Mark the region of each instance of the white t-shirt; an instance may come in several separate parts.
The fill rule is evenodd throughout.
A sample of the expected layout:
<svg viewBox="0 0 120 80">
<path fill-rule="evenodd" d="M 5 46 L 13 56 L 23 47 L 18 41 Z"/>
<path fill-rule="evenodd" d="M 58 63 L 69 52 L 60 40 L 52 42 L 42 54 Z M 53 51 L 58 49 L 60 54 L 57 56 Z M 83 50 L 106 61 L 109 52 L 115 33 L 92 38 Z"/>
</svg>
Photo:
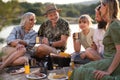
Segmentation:
<svg viewBox="0 0 120 80">
<path fill-rule="evenodd" d="M 105 32 L 105 30 L 103 29 L 95 29 L 94 36 L 93 35 L 93 40 L 95 43 L 97 47 L 97 51 L 101 54 L 103 54 L 104 50 L 103 40 Z"/>
</svg>

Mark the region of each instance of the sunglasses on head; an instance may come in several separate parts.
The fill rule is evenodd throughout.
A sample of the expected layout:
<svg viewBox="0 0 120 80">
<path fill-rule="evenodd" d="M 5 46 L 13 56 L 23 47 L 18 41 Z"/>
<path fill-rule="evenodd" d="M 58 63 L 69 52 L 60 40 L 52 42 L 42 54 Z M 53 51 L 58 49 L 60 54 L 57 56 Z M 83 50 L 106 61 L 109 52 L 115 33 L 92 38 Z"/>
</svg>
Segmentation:
<svg viewBox="0 0 120 80">
<path fill-rule="evenodd" d="M 111 0 L 101 0 L 102 5 L 105 6 L 106 6 L 106 4 Z M 115 0 L 113 0 L 113 1 L 114 1 Z"/>
</svg>

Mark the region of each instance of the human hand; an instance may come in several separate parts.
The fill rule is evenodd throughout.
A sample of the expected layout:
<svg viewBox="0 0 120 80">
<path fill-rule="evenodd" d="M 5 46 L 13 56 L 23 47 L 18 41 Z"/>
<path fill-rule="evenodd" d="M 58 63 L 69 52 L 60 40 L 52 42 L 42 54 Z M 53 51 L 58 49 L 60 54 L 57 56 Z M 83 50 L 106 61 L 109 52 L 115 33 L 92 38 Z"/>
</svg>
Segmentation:
<svg viewBox="0 0 120 80">
<path fill-rule="evenodd" d="M 97 70 L 96 69 L 93 73 L 96 75 L 94 76 L 96 80 L 100 80 L 102 78 L 106 75 L 110 75 L 110 73 L 105 71 Z"/>
<path fill-rule="evenodd" d="M 73 33 L 73 39 L 79 39 L 79 33 L 75 32 L 77 33 Z"/>
<path fill-rule="evenodd" d="M 27 46 L 27 43 L 23 40 L 19 40 L 19 44 L 21 44 L 25 46 Z"/>
<path fill-rule="evenodd" d="M 18 45 L 19 41 L 18 39 L 14 40 L 10 43 L 10 46 L 15 47 Z"/>
<path fill-rule="evenodd" d="M 16 47 L 17 50 L 21 50 L 21 48 L 24 48 L 24 45 L 20 44 L 19 43 Z"/>
<path fill-rule="evenodd" d="M 91 48 L 95 49 L 96 51 L 97 49 L 97 47 L 95 43 L 94 42 L 91 44 Z"/>
<path fill-rule="evenodd" d="M 81 59 L 85 59 L 86 55 L 87 54 L 84 53 L 80 54 Z"/>
<path fill-rule="evenodd" d="M 42 43 L 48 45 L 49 45 L 49 43 L 48 38 L 44 37 L 42 40 Z"/>
</svg>

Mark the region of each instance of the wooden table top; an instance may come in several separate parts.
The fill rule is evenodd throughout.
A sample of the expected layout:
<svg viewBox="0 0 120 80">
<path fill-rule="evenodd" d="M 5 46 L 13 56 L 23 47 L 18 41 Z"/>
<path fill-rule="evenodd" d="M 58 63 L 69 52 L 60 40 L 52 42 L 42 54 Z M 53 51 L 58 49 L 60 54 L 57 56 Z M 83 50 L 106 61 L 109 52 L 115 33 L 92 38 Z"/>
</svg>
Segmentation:
<svg viewBox="0 0 120 80">
<path fill-rule="evenodd" d="M 9 73 L 3 72 L 4 73 L 0 74 L 0 80 L 30 80 L 26 78 L 26 74 L 23 73 L 19 74 L 13 75 Z M 48 70 L 48 74 L 51 73 L 59 73 L 57 72 L 62 73 L 68 74 L 67 73 L 67 72 L 69 68 L 70 67 L 66 67 L 62 68 L 54 70 Z M 39 69 L 40 68 L 31 68 L 31 72 Z M 47 77 L 43 79 L 41 80 L 48 80 Z M 48 76 L 48 75 L 47 74 L 47 76 Z"/>
</svg>

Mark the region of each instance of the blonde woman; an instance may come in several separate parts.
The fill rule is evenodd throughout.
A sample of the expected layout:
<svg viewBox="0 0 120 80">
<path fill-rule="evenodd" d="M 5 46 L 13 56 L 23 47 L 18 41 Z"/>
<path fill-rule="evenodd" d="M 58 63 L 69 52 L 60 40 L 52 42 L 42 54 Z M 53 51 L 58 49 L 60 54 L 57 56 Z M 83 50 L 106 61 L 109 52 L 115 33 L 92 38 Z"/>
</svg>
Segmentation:
<svg viewBox="0 0 120 80">
<path fill-rule="evenodd" d="M 82 66 L 81 66 L 75 70 L 74 71 L 72 74 L 71 79 L 69 80 L 120 80 L 120 35 L 119 37 L 120 31 L 120 26 L 119 22 L 120 24 L 119 15 L 119 4 L 118 0 L 101 0 L 101 6 L 100 10 L 102 18 L 108 23 L 106 28 L 106 32 L 103 40 L 104 48 L 104 59 L 97 61 L 91 62 Z"/>
<path fill-rule="evenodd" d="M 94 59 L 90 58 L 92 57 L 87 54 L 86 55 L 86 51 L 81 52 L 81 44 L 85 49 L 86 50 L 88 48 L 92 47 L 93 43 L 93 39 L 94 29 L 89 27 L 92 26 L 92 19 L 89 15 L 85 14 L 83 15 L 81 15 L 79 19 L 79 27 L 81 30 L 82 31 L 77 34 L 79 34 L 77 39 L 75 38 L 75 34 L 73 34 L 73 40 L 75 53 L 72 54 L 73 57 L 74 55 L 74 61 L 77 63 L 83 64 L 88 62 L 92 60 Z M 99 60 L 100 58 L 100 56 L 96 54 L 98 52 L 94 52 L 96 53 L 94 54 L 95 53 L 91 54 L 94 58 L 95 56 L 95 60 Z M 90 49 L 89 51 L 91 51 Z"/>
</svg>

